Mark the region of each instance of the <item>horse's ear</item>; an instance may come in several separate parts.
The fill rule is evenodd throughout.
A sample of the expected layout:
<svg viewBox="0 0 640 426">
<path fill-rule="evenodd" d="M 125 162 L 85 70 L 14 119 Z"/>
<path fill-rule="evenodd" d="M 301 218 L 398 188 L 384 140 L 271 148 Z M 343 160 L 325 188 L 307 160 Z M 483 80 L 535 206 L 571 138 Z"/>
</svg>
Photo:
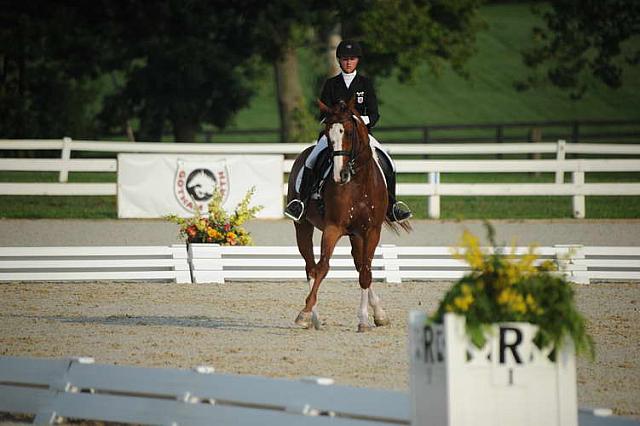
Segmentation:
<svg viewBox="0 0 640 426">
<path fill-rule="evenodd" d="M 326 114 L 327 114 L 330 112 L 330 108 L 319 99 L 317 99 L 317 103 L 319 107 L 321 113 Z"/>
</svg>

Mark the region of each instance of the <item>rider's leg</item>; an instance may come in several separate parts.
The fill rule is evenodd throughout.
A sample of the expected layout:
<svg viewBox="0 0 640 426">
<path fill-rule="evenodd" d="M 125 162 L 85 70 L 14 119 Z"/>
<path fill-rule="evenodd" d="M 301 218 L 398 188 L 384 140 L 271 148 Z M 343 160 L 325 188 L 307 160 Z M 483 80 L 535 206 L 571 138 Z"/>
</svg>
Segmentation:
<svg viewBox="0 0 640 426">
<path fill-rule="evenodd" d="M 310 197 L 312 188 L 315 180 L 314 173 L 314 167 L 319 154 L 328 146 L 328 142 L 326 136 L 322 135 L 318 142 L 305 161 L 305 165 L 302 170 L 302 176 L 300 186 L 298 190 L 298 198 L 291 200 L 286 207 L 284 212 L 285 216 L 295 221 L 301 220 L 306 210 Z"/>
<path fill-rule="evenodd" d="M 396 179 L 395 166 L 389 154 L 383 149 L 381 145 L 374 137 L 370 135 L 370 143 L 372 147 L 375 147 L 386 180 L 389 203 L 387 213 L 387 217 L 394 222 L 402 222 L 412 217 L 412 213 L 408 207 L 404 202 L 396 200 Z"/>
</svg>

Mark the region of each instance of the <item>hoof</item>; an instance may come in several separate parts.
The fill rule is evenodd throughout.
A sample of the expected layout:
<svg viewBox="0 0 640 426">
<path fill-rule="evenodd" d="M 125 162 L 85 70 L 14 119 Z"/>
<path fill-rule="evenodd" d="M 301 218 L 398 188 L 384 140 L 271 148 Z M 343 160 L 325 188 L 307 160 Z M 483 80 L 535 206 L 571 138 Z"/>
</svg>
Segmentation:
<svg viewBox="0 0 640 426">
<path fill-rule="evenodd" d="M 320 330 L 321 328 L 321 322 L 318 317 L 316 314 L 312 315 L 312 323 L 313 327 L 317 330 Z"/>
<path fill-rule="evenodd" d="M 389 319 L 385 317 L 381 318 L 375 318 L 374 316 L 374 324 L 378 327 L 382 326 L 386 326 L 390 324 L 390 320 Z"/>
<path fill-rule="evenodd" d="M 357 331 L 358 333 L 362 333 L 368 331 L 370 331 L 372 327 L 371 326 L 367 324 L 361 324 L 363 323 L 359 324 L 358 323 L 358 327 Z"/>
<path fill-rule="evenodd" d="M 312 321 L 312 314 L 311 312 L 307 312 L 301 311 L 297 317 L 295 321 L 295 323 L 303 328 L 310 328 L 313 326 Z"/>
</svg>

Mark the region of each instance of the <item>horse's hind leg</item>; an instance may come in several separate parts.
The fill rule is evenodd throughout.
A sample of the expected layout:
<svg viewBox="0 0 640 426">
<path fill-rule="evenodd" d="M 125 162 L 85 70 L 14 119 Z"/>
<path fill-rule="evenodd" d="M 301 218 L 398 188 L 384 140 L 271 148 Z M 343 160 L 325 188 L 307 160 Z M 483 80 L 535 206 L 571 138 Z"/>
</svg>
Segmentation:
<svg viewBox="0 0 640 426">
<path fill-rule="evenodd" d="M 309 284 L 310 292 L 313 286 L 313 280 L 315 276 L 315 270 L 316 266 L 313 251 L 313 237 L 314 227 L 307 220 L 300 223 L 295 223 L 297 245 L 300 253 L 305 261 L 305 268 L 307 280 Z M 312 308 L 310 315 L 301 315 L 296 319 L 296 323 L 306 328 L 310 328 L 312 326 L 319 330 L 321 325 L 318 314 L 317 303 Z"/>
<path fill-rule="evenodd" d="M 367 300 L 362 294 L 361 303 L 361 310 L 366 308 L 367 302 L 373 308 L 374 320 L 374 324 L 377 326 L 384 326 L 389 324 L 390 322 L 384 310 L 380 299 L 373 289 L 371 271 L 371 263 L 375 253 L 375 250 L 379 241 L 379 232 L 372 231 L 364 241 L 363 248 L 364 257 L 362 269 L 360 272 L 360 284 L 363 289 L 366 287 L 366 292 Z"/>
<path fill-rule="evenodd" d="M 369 299 L 369 303 L 374 311 L 374 324 L 377 326 L 385 326 L 390 324 L 390 320 L 389 320 L 385 311 L 382 307 L 382 304 L 380 299 L 374 291 L 372 284 L 369 289 L 369 293 L 368 295 Z"/>
</svg>

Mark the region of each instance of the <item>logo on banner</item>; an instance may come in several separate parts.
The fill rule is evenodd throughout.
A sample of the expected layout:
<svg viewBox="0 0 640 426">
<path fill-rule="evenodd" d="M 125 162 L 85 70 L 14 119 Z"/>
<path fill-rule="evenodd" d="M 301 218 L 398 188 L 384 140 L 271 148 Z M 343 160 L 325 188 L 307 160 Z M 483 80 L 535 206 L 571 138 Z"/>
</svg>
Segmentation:
<svg viewBox="0 0 640 426">
<path fill-rule="evenodd" d="M 174 184 L 174 193 L 181 206 L 188 211 L 193 213 L 197 211 L 206 211 L 208 204 L 217 188 L 222 193 L 222 205 L 226 202 L 229 192 L 229 174 L 225 161 L 214 163 L 186 162 L 178 159 Z"/>
</svg>

